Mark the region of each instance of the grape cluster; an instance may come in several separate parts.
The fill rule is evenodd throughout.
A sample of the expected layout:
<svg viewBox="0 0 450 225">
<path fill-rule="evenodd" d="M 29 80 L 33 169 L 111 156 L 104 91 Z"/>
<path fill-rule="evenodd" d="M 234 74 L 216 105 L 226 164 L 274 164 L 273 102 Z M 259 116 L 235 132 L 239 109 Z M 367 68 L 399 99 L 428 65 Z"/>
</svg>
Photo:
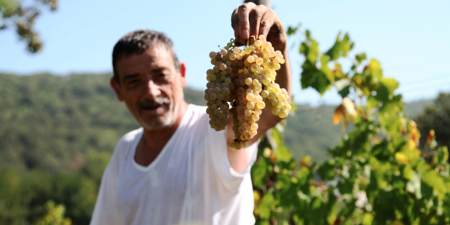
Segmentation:
<svg viewBox="0 0 450 225">
<path fill-rule="evenodd" d="M 252 45 L 248 45 L 243 49 L 235 46 L 233 38 L 220 52 L 212 52 L 209 54 L 213 68 L 207 70 L 207 87 L 204 98 L 207 102 L 208 107 L 206 111 L 209 115 L 210 119 L 209 123 L 213 129 L 217 131 L 224 130 L 229 123 L 233 121 L 233 129 L 236 139 L 231 141 L 230 145 L 234 151 L 247 146 L 247 142 L 253 138 L 257 133 L 258 127 L 258 122 L 262 113 L 262 109 L 266 108 L 270 109 L 273 114 L 283 118 L 287 117 L 291 109 L 288 92 L 284 88 L 280 88 L 279 84 L 275 83 L 277 72 L 281 67 L 280 65 L 285 63 L 284 57 L 280 51 L 275 51 L 270 42 L 266 41 L 262 34 Z"/>
</svg>

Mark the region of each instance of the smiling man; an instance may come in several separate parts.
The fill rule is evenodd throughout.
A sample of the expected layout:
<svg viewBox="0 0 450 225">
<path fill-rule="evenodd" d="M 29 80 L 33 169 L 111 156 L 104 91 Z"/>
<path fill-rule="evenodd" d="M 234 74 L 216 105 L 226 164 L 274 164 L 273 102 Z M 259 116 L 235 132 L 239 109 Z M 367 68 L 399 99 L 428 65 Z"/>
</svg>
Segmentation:
<svg viewBox="0 0 450 225">
<path fill-rule="evenodd" d="M 103 224 L 107 225 L 122 224 L 126 225 L 153 224 L 163 225 L 168 224 L 254 224 L 255 220 L 253 214 L 254 203 L 250 173 L 251 167 L 256 158 L 257 142 L 263 133 L 278 123 L 280 119 L 269 112 L 263 112 L 259 124 L 258 133 L 247 148 L 234 152 L 229 145 L 234 136 L 231 125 L 225 131 L 217 132 L 209 127 L 209 118 L 204 107 L 187 104 L 183 98 L 183 88 L 186 84 L 186 64 L 178 61 L 172 41 L 162 33 L 149 30 L 139 30 L 127 34 L 118 41 L 113 50 L 113 62 L 114 76 L 111 80 L 111 85 L 117 95 L 118 100 L 124 102 L 141 127 L 124 135 L 117 144 L 112 157 L 104 173 L 97 201 L 91 222 L 92 225 Z M 276 50 L 281 50 L 287 61 L 279 71 L 276 81 L 290 93 L 291 85 L 291 77 L 286 47 L 286 36 L 283 25 L 274 12 L 266 7 L 247 3 L 235 9 L 232 15 L 232 24 L 238 44 L 244 44 L 251 35 L 265 35 Z"/>
</svg>

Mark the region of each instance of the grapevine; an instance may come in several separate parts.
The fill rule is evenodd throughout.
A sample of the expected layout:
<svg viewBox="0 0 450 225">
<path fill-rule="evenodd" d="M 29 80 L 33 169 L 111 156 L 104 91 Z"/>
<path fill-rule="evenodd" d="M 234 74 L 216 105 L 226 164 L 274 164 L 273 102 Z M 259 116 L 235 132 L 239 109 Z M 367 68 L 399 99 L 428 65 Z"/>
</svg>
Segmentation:
<svg viewBox="0 0 450 225">
<path fill-rule="evenodd" d="M 277 73 L 276 72 L 285 62 L 283 55 L 279 50 L 275 51 L 270 42 L 266 41 L 264 36 L 260 35 L 257 41 L 253 35 L 255 41 L 253 45 L 247 45 L 243 50 L 235 45 L 235 40 L 231 39 L 229 43 L 219 52 L 210 52 L 211 64 L 215 67 L 207 70 L 207 86 L 204 97 L 207 102 L 207 111 L 210 119 L 209 123 L 211 127 L 217 131 L 224 130 L 229 123 L 233 122 L 233 129 L 236 139 L 230 142 L 230 145 L 233 150 L 238 150 L 247 146 L 248 141 L 252 139 L 257 133 L 258 127 L 258 122 L 262 113 L 262 109 L 267 108 L 271 110 L 272 114 L 283 118 L 287 117 L 291 109 L 288 92 L 275 82 Z"/>
</svg>

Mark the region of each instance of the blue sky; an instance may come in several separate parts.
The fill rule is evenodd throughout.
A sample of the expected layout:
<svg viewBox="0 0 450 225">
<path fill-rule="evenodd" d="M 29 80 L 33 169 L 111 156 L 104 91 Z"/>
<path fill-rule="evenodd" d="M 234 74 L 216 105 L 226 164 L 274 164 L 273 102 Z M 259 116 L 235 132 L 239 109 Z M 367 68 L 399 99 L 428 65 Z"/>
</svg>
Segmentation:
<svg viewBox="0 0 450 225">
<path fill-rule="evenodd" d="M 224 45 L 234 36 L 230 24 L 230 16 L 233 9 L 244 1 L 238 0 L 219 1 L 215 0 L 170 1 L 132 0 L 125 1 L 109 0 L 75 1 L 61 0 L 59 10 L 53 14 L 46 10 L 38 20 L 36 26 L 45 42 L 44 50 L 35 56 L 26 52 L 24 43 L 20 42 L 12 30 L 0 31 L 0 71 L 28 74 L 44 71 L 64 75 L 74 72 L 111 72 L 111 54 L 113 45 L 124 34 L 136 29 L 153 29 L 165 32 L 173 39 L 179 58 L 187 63 L 188 86 L 203 90 L 206 82 L 205 71 L 210 67 L 208 55 L 211 50 L 218 50 L 217 45 Z M 353 53 L 366 52 L 369 57 L 379 60 L 382 64 L 385 76 L 397 79 L 400 83 L 399 93 L 403 93 L 405 101 L 411 101 L 435 97 L 439 91 L 450 91 L 450 0 L 410 1 L 401 0 L 389 1 L 343 0 L 339 1 L 323 0 L 312 1 L 296 0 L 272 0 L 273 8 L 286 26 L 302 23 L 302 30 L 309 29 L 315 39 L 319 42 L 321 51 L 325 51 L 331 46 L 339 31 L 348 32 L 355 45 Z M 338 103 L 340 99 L 334 90 L 321 97 L 312 90 L 301 90 L 299 83 L 302 58 L 298 54 L 297 49 L 292 49 L 290 53 L 293 72 L 295 102 L 301 103 Z M 288 40 L 292 43 L 297 43 L 301 40 L 300 36 Z"/>
</svg>

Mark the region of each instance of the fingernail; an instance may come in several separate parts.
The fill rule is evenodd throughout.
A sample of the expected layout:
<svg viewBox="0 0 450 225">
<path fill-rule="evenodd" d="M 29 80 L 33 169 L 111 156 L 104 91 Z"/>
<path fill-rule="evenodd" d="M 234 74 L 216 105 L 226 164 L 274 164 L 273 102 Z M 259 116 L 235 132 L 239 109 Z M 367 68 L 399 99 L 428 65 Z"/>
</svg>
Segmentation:
<svg viewBox="0 0 450 225">
<path fill-rule="evenodd" d="M 247 38 L 248 40 L 250 35 L 249 34 L 249 30 L 242 30 L 241 35 L 242 38 L 246 40 Z"/>
</svg>

